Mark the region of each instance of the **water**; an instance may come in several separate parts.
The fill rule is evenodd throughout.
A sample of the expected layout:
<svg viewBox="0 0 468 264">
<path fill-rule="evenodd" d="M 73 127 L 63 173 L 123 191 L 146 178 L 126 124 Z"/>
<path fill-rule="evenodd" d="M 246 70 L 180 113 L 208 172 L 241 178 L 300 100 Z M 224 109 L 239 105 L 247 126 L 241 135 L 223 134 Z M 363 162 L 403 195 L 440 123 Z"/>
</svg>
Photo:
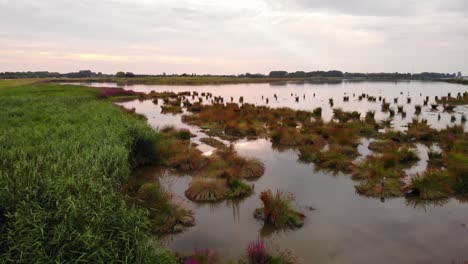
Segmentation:
<svg viewBox="0 0 468 264">
<path fill-rule="evenodd" d="M 217 251 L 221 257 L 233 260 L 244 254 L 249 241 L 263 238 L 270 246 L 291 250 L 306 263 L 463 263 L 468 260 L 468 205 L 455 199 L 423 204 L 401 198 L 386 200 L 362 197 L 355 192 L 354 184 L 349 175 L 341 174 L 335 175 L 322 170 L 316 170 L 314 165 L 300 163 L 296 152 L 292 150 L 279 151 L 272 148 L 271 143 L 263 139 L 251 141 L 241 140 L 234 144 L 240 155 L 258 158 L 266 164 L 266 174 L 255 182 L 255 194 L 239 202 L 223 202 L 216 204 L 197 204 L 185 199 L 184 194 L 192 177 L 169 175 L 149 168 L 139 173 L 149 176 L 159 176 L 162 183 L 175 194 L 176 199 L 188 205 L 195 213 L 197 225 L 182 233 L 165 237 L 164 242 L 172 249 L 179 251 L 191 251 L 195 248 L 209 248 Z M 266 104 L 261 95 L 270 99 L 269 105 L 273 107 L 284 106 L 308 110 L 322 106 L 324 119 L 330 118 L 332 113 L 327 98 L 334 98 L 335 106 L 348 110 L 356 110 L 362 113 L 370 109 L 376 110 L 376 118 L 385 118 L 387 114 L 380 113 L 380 102 L 356 102 L 358 94 L 365 93 L 375 97 L 384 96 L 394 107 L 393 98 L 398 96 L 400 105 L 405 105 L 408 114 L 406 121 L 397 115 L 394 123 L 400 130 L 411 120 L 414 110 L 414 104 L 421 104 L 425 96 L 430 96 L 430 102 L 434 102 L 434 96 L 445 96 L 449 91 L 453 95 L 467 91 L 466 86 L 443 83 L 419 82 L 370 82 L 358 83 L 349 82 L 338 84 L 290 84 L 283 86 L 264 84 L 208 86 L 157 86 L 137 85 L 124 87 L 138 91 L 190 91 L 209 92 L 216 96 L 222 95 L 228 102 L 233 95 L 236 102 L 241 95 L 247 103 Z M 269 188 L 293 192 L 298 205 L 306 215 L 304 228 L 286 232 L 276 232 L 263 228 L 263 223 L 253 218 L 253 210 L 262 206 L 257 194 Z M 125 107 L 132 108 L 148 117 L 148 122 L 155 128 L 168 125 L 189 129 L 197 135 L 195 142 L 206 135 L 196 127 L 183 124 L 179 115 L 162 115 L 159 107 L 150 101 L 136 101 L 122 103 Z M 423 108 L 421 117 L 426 118 L 433 127 L 442 128 L 450 123 L 450 114 L 441 112 L 433 113 L 428 106 Z M 417 143 L 416 148 L 422 160 L 406 171 L 411 176 L 423 171 L 427 165 L 427 146 Z M 358 160 L 373 153 L 366 148 L 372 139 L 362 139 L 358 148 L 362 156 Z M 468 114 L 467 106 L 458 106 L 456 112 L 458 124 L 462 112 Z M 350 96 L 350 102 L 346 103 L 341 100 L 345 92 Z M 201 144 L 200 149 L 208 154 L 211 147 Z M 297 104 L 290 93 L 299 95 L 301 100 Z M 412 100 L 411 104 L 405 104 L 408 93 Z M 274 93 L 279 97 L 277 103 L 273 98 Z M 441 120 L 437 121 L 437 113 L 441 113 Z M 116 84 L 97 84 L 108 87 Z"/>
<path fill-rule="evenodd" d="M 366 98 L 358 102 L 358 96 L 364 93 L 377 98 L 380 96 L 390 103 L 392 108 L 397 112 L 397 105 L 404 106 L 404 111 L 408 114 L 405 118 L 396 113 L 393 124 L 396 129 L 404 130 L 406 125 L 414 118 L 415 105 L 422 105 L 422 111 L 418 118 L 428 120 L 432 127 L 438 129 L 444 128 L 451 123 L 451 114 L 456 116 L 456 123 L 460 123 L 462 113 L 468 114 L 468 106 L 456 106 L 454 113 L 445 113 L 440 105 L 438 111 L 431 111 L 430 104 L 435 102 L 435 96 L 441 97 L 451 93 L 452 97 L 468 91 L 468 86 L 439 82 L 406 81 L 402 82 L 353 82 L 347 81 L 339 83 L 312 84 L 308 83 L 262 84 L 207 85 L 200 86 L 168 85 L 131 85 L 119 86 L 115 83 L 85 83 L 89 85 L 99 87 L 118 87 L 146 93 L 153 91 L 159 92 L 168 91 L 180 92 L 187 91 L 209 92 L 216 96 L 222 96 L 225 102 L 230 102 L 232 96 L 235 102 L 239 102 L 239 97 L 243 95 L 245 103 L 252 103 L 258 105 L 266 105 L 273 107 L 289 107 L 295 109 L 307 110 L 311 111 L 317 107 L 322 107 L 322 115 L 325 120 L 329 120 L 334 113 L 329 105 L 329 99 L 333 98 L 335 108 L 341 108 L 347 111 L 359 111 L 363 118 L 367 110 L 371 110 L 376 112 L 375 118 L 379 120 L 387 118 L 390 114 L 381 112 L 381 102 L 368 102 Z M 423 101 L 429 95 L 429 102 L 427 106 L 423 106 Z M 349 96 L 349 102 L 343 102 L 343 96 Z M 410 104 L 406 103 L 409 96 L 412 100 Z M 394 98 L 398 98 L 398 103 L 394 104 Z M 299 102 L 295 101 L 296 94 L 299 98 Z M 278 96 L 278 100 L 274 100 L 274 94 Z M 438 121 L 438 114 L 442 116 Z M 266 98 L 270 100 L 266 104 Z M 468 124 L 464 127 L 468 128 Z"/>
</svg>

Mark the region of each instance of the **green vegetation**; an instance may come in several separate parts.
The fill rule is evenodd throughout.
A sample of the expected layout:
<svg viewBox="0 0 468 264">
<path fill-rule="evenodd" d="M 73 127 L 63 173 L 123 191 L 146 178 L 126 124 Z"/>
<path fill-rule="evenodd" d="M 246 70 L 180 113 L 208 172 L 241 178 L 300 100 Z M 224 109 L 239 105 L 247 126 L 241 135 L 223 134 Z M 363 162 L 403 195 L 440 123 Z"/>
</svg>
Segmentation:
<svg viewBox="0 0 468 264">
<path fill-rule="evenodd" d="M 438 80 L 444 82 L 453 83 L 465 85 L 468 85 L 468 80 L 466 79 L 447 79 L 443 80 Z"/>
<path fill-rule="evenodd" d="M 319 168 L 339 172 L 351 173 L 359 183 L 356 187 L 359 194 L 376 197 L 399 197 L 404 195 L 405 184 L 403 180 L 406 176 L 404 170 L 412 166 L 419 159 L 417 154 L 412 148 L 414 143 L 439 143 L 443 146 L 442 153 L 438 156 L 432 153 L 429 162 L 430 167 L 436 169 L 447 167 L 451 176 L 458 170 L 464 171 L 464 167 L 458 164 L 465 160 L 465 152 L 460 150 L 455 152 L 451 149 L 455 143 L 466 137 L 463 126 L 456 125 L 440 131 L 431 128 L 425 119 L 414 119 L 408 125 L 407 132 L 391 130 L 391 118 L 378 123 L 375 119 L 375 112 L 369 110 L 362 119 L 359 112 L 348 112 L 341 109 L 333 109 L 334 114 L 331 121 L 325 122 L 320 117 L 322 110 L 318 108 L 312 112 L 282 108 L 273 108 L 248 104 L 224 103 L 216 102 L 212 104 L 185 105 L 189 112 L 181 117 L 184 122 L 201 127 L 206 134 L 230 141 L 241 139 L 268 138 L 276 149 L 297 149 L 301 162 L 312 162 Z M 233 163 L 226 162 L 233 157 L 220 159 L 218 154 L 207 163 L 204 176 L 229 179 L 233 175 L 244 175 L 238 170 L 233 174 Z M 359 154 L 357 149 L 361 137 L 375 138 L 379 140 L 370 143 L 369 148 L 376 152 L 359 163 L 355 163 Z M 147 95 L 148 99 L 164 97 L 169 104 L 173 100 L 185 101 L 187 96 L 200 96 L 196 93 L 185 92 L 183 93 L 154 93 Z M 462 176 L 457 176 L 458 188 L 454 188 L 456 196 L 468 191 L 468 181 Z M 377 101 L 377 97 L 361 94 L 360 98 Z M 222 147 L 216 140 L 204 139 L 205 142 Z M 207 100 L 214 97 L 210 94 L 201 94 Z M 251 163 L 252 171 L 262 167 Z M 378 131 L 384 127 L 389 128 L 383 132 Z M 402 105 L 398 110 L 404 114 Z M 227 193 L 227 181 L 224 185 Z M 246 179 L 246 175 L 239 178 Z"/>
<path fill-rule="evenodd" d="M 294 149 L 302 162 L 312 162 L 319 168 L 339 172 L 351 173 L 357 182 L 356 191 L 363 195 L 374 197 L 400 197 L 410 192 L 422 200 L 439 200 L 454 196 L 465 198 L 468 194 L 468 140 L 463 125 L 454 125 L 438 131 L 430 127 L 426 120 L 412 120 L 406 132 L 391 131 L 391 119 L 377 124 L 373 110 L 363 114 L 335 109 L 333 119 L 327 123 L 321 119 L 322 108 L 316 108 L 313 112 L 224 102 L 210 94 L 191 92 L 175 93 L 171 92 L 142 94 L 128 91 L 45 84 L 34 84 L 35 80 L 0 81 L 0 130 L 0 224 L 0 257 L 11 262 L 67 262 L 77 260 L 92 262 L 131 262 L 174 263 L 174 257 L 147 235 L 150 231 L 156 234 L 179 232 L 193 225 L 195 220 L 191 211 L 173 200 L 171 194 L 165 192 L 157 181 L 134 183 L 129 177 L 133 169 L 147 165 L 156 165 L 194 177 L 185 194 L 189 200 L 200 202 L 216 202 L 228 199 L 240 199 L 253 194 L 253 187 L 249 182 L 265 174 L 265 165 L 258 160 L 239 156 L 232 146 L 228 147 L 213 136 L 229 141 L 243 139 L 265 138 L 271 140 L 275 148 Z M 116 97 L 148 99 L 161 106 L 164 113 L 185 113 L 182 121 L 201 127 L 210 137 L 200 141 L 217 148 L 211 156 L 206 156 L 189 140 L 194 136 L 189 130 L 166 127 L 157 132 L 152 129 L 132 110 L 124 110 L 111 104 Z M 296 228 L 303 225 L 305 216 L 294 207 L 292 195 L 268 190 L 259 195 L 264 207 L 255 211 L 256 217 L 277 228 Z M 429 170 L 405 185 L 405 169 L 411 167 L 419 159 L 413 143 L 430 143 L 440 144 L 442 152 L 429 152 Z M 358 161 L 358 145 L 362 137 L 376 138 L 368 147 L 376 153 Z M 196 77 L 177 77 L 178 81 L 185 80 L 199 84 Z M 138 77 L 121 77 L 118 81 L 138 81 Z M 367 95 L 359 96 L 374 103 L 378 98 Z M 393 112 L 383 100 L 383 108 Z M 215 83 L 217 77 L 204 77 Z M 383 127 L 390 127 L 382 133 L 378 130 Z"/>
<path fill-rule="evenodd" d="M 255 209 L 254 216 L 258 219 L 263 220 L 266 224 L 270 224 L 277 228 L 297 228 L 302 227 L 304 223 L 305 215 L 298 211 L 293 204 L 295 199 L 291 193 L 285 193 L 278 190 L 274 193 L 270 190 L 266 190 L 268 191 L 264 191 L 260 194 L 260 198 L 263 204 L 263 208 Z"/>
<path fill-rule="evenodd" d="M 236 180 L 231 180 L 228 184 L 228 197 L 232 199 L 242 198 L 250 195 L 253 191 L 253 187 L 250 185 L 239 179 L 234 179 Z"/>
<path fill-rule="evenodd" d="M 449 175 L 449 172 L 440 170 L 428 170 L 423 175 L 412 178 L 410 185 L 410 188 L 414 190 L 418 197 L 424 200 L 433 200 L 449 198 L 452 193 L 453 195 L 454 178 Z"/>
<path fill-rule="evenodd" d="M 237 75 L 196 75 L 183 73 L 179 75 L 175 74 L 169 75 L 164 74 L 160 75 L 143 75 L 120 71 L 115 74 L 104 74 L 100 72 L 97 73 L 90 70 L 81 70 L 77 72 L 62 73 L 45 71 L 33 72 L 0 72 L 0 79 L 40 78 L 69 79 L 76 79 L 80 80 L 87 79 L 97 79 L 132 78 L 234 78 L 251 79 L 274 78 L 305 79 L 305 78 L 317 80 L 339 80 L 346 78 L 356 80 L 381 80 L 385 81 L 408 80 L 428 80 L 452 82 L 454 83 L 467 84 L 466 80 L 460 79 L 454 79 L 457 74 L 425 72 L 412 74 L 408 73 L 357 73 L 343 72 L 338 70 L 322 71 L 308 71 L 310 72 L 300 71 L 291 72 L 283 71 L 272 71 L 267 75 L 259 73 L 254 74 L 248 73 Z"/>
<path fill-rule="evenodd" d="M 431 150 L 429 153 L 429 168 L 424 174 L 412 179 L 411 184 L 404 189 L 409 190 L 419 198 L 423 200 L 437 200 L 449 198 L 454 195 L 462 199 L 468 194 L 468 134 L 463 132 L 463 127 L 455 125 L 440 131 L 438 135 L 443 152 L 438 152 Z"/>
<path fill-rule="evenodd" d="M 200 202 L 216 202 L 227 198 L 228 192 L 227 183 L 225 179 L 209 178 L 197 177 L 192 180 L 189 187 L 185 192 L 185 194 L 190 200 Z"/>
<path fill-rule="evenodd" d="M 300 263 L 296 257 L 289 251 L 280 251 L 272 254 L 270 249 L 269 251 L 263 240 L 258 240 L 250 242 L 247 248 L 246 261 L 242 260 L 239 261 L 239 264 L 291 264 Z"/>
<path fill-rule="evenodd" d="M 222 142 L 214 138 L 210 137 L 203 137 L 205 138 L 201 138 L 200 141 L 201 142 L 209 146 L 216 148 L 223 148 L 227 146 Z"/>
<path fill-rule="evenodd" d="M 136 204 L 145 208 L 149 211 L 150 223 L 151 231 L 156 234 L 176 233 L 184 230 L 188 227 L 195 225 L 195 219 L 192 211 L 185 208 L 180 204 L 173 201 L 171 194 L 164 191 L 158 182 L 150 182 L 148 183 L 144 183 L 138 190 L 134 199 Z"/>
<path fill-rule="evenodd" d="M 216 202 L 227 198 L 232 199 L 242 198 L 252 193 L 252 187 L 242 180 L 252 180 L 262 176 L 265 170 L 264 164 L 255 159 L 249 159 L 241 157 L 237 154 L 232 146 L 217 149 L 213 155 L 206 159 L 206 165 L 197 172 L 198 176 L 193 179 L 188 189 L 186 190 L 185 195 L 191 200 L 199 202 Z"/>
<path fill-rule="evenodd" d="M 468 104 L 468 92 L 464 92 L 463 94 L 459 93 L 456 97 L 446 96 L 448 97 L 443 97 L 435 101 L 440 104 L 453 106 L 456 105 L 464 105 Z"/>
<path fill-rule="evenodd" d="M 41 263 L 64 262 L 92 262 L 96 263 L 119 262 L 174 263 L 174 258 L 147 235 L 151 221 L 147 209 L 130 203 L 126 194 L 121 191 L 133 168 L 140 165 L 165 163 L 166 143 L 162 136 L 154 131 L 143 121 L 113 106 L 110 102 L 96 99 L 99 93 L 97 89 L 51 84 L 21 85 L 30 81 L 1 81 L 0 92 L 0 167 L 0 259 L 7 262 Z"/>
<path fill-rule="evenodd" d="M 431 168 L 440 168 L 443 166 L 444 162 L 443 152 L 435 151 L 435 150 L 431 148 L 428 153 L 428 166 Z"/>
<path fill-rule="evenodd" d="M 10 80 L 1 80 L 0 83 L 0 89 L 3 88 L 10 88 L 24 85 L 36 83 L 34 82 L 40 82 L 36 79 L 14 79 Z"/>
<path fill-rule="evenodd" d="M 361 182 L 356 188 L 357 192 L 366 196 L 383 197 L 395 197 L 402 196 L 401 188 L 402 188 L 404 184 L 402 180 L 404 176 L 403 169 L 409 167 L 419 159 L 416 153 L 412 150 L 405 146 L 401 147 L 395 144 L 390 144 L 384 148 L 381 148 L 379 143 L 377 150 L 381 150 L 386 151 L 382 154 L 369 156 L 362 162 L 357 165 L 354 169 L 353 179 L 361 180 Z"/>
<path fill-rule="evenodd" d="M 276 82 L 299 81 L 315 80 L 312 78 L 292 78 L 288 77 L 280 78 L 258 77 L 257 78 L 237 77 L 209 76 L 183 76 L 149 77 L 133 77 L 123 76 L 118 78 L 114 77 L 105 77 L 83 78 L 63 78 L 49 79 L 54 82 L 113 82 L 124 85 L 131 84 L 146 84 L 169 85 L 192 85 L 223 84 L 253 83 L 269 83 Z M 326 80 L 326 78 L 320 78 Z"/>
<path fill-rule="evenodd" d="M 431 128 L 427 123 L 427 120 L 422 119 L 424 120 L 419 121 L 418 119 L 414 119 L 413 118 L 412 123 L 408 123 L 407 137 L 413 140 L 428 141 L 433 140 L 435 135 L 437 135 L 437 134 L 436 130 Z"/>
</svg>

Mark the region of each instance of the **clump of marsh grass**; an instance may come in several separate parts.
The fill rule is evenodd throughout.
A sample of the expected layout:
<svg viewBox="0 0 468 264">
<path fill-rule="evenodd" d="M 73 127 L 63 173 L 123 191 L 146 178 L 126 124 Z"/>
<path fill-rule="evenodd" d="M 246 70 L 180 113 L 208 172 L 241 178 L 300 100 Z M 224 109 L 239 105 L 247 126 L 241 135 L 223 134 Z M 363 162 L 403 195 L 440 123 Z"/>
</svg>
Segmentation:
<svg viewBox="0 0 468 264">
<path fill-rule="evenodd" d="M 200 139 L 200 142 L 204 143 L 212 147 L 217 148 L 223 148 L 227 146 L 222 142 L 212 137 L 205 137 Z"/>
<path fill-rule="evenodd" d="M 420 115 L 421 114 L 422 106 L 420 105 L 415 105 L 415 115 Z"/>
<path fill-rule="evenodd" d="M 465 138 L 456 139 L 447 155 L 447 169 L 450 174 L 454 176 L 456 181 L 455 185 L 455 189 L 457 194 L 464 195 L 468 195 L 468 140 L 465 135 Z"/>
<path fill-rule="evenodd" d="M 463 95 L 461 93 L 454 97 L 449 96 L 440 98 L 436 98 L 437 103 L 447 104 L 456 105 L 464 105 L 468 104 L 468 92 L 464 92 Z"/>
<path fill-rule="evenodd" d="M 195 147 L 191 146 L 190 142 L 179 141 L 175 141 L 175 142 L 171 144 L 171 152 L 170 157 L 168 160 L 168 164 L 169 166 L 178 170 L 181 172 L 189 172 L 198 171 L 202 169 L 206 166 L 208 162 L 207 158 L 203 156 L 200 150 Z"/>
<path fill-rule="evenodd" d="M 122 88 L 114 88 L 100 87 L 102 88 L 97 88 L 100 92 L 99 96 L 97 97 L 102 99 L 115 98 L 122 97 L 129 98 L 135 98 L 143 94 L 132 90 L 126 90 Z"/>
<path fill-rule="evenodd" d="M 381 111 L 384 112 L 388 112 L 390 108 L 390 103 L 383 102 L 381 107 Z"/>
<path fill-rule="evenodd" d="M 436 130 L 433 129 L 428 125 L 427 120 L 424 119 L 420 121 L 417 119 L 413 119 L 411 123 L 408 123 L 408 128 L 407 133 L 406 133 L 409 138 L 417 140 L 426 141 L 432 140 L 436 134 Z"/>
<path fill-rule="evenodd" d="M 253 193 L 253 189 L 252 185 L 250 185 L 239 179 L 233 179 L 235 180 L 230 180 L 228 183 L 228 192 L 227 194 L 228 198 L 235 199 L 242 198 L 248 196 Z"/>
<path fill-rule="evenodd" d="M 379 126 L 383 128 L 391 128 L 392 126 L 393 119 L 392 118 L 389 118 L 381 120 Z"/>
<path fill-rule="evenodd" d="M 232 199 L 240 198 L 251 195 L 253 187 L 242 180 L 246 179 L 249 180 L 258 178 L 264 174 L 265 170 L 264 164 L 255 159 L 251 159 L 240 157 L 232 146 L 217 149 L 211 157 L 207 159 L 207 163 L 205 167 L 197 173 L 201 176 L 195 177 L 185 193 L 188 198 L 194 201 L 201 202 L 216 202 L 227 198 Z"/>
<path fill-rule="evenodd" d="M 453 112 L 456 106 L 454 105 L 448 104 L 444 104 L 442 105 L 444 110 L 445 111 L 450 113 Z"/>
<path fill-rule="evenodd" d="M 400 165 L 405 166 L 413 163 L 419 160 L 419 158 L 415 150 L 411 149 L 407 147 L 403 147 L 393 152 L 388 152 L 383 154 L 381 158 L 381 160 L 385 163 L 383 163 L 387 168 L 393 166 Z"/>
<path fill-rule="evenodd" d="M 170 113 L 173 114 L 178 114 L 183 113 L 182 108 L 180 106 L 172 105 L 165 105 L 161 106 L 161 112 L 162 114 L 166 114 Z"/>
<path fill-rule="evenodd" d="M 274 144 L 277 144 L 287 146 L 295 146 L 300 145 L 301 141 L 301 137 L 296 129 L 294 128 L 278 127 L 273 130 L 270 134 L 271 139 Z"/>
<path fill-rule="evenodd" d="M 404 106 L 397 105 L 398 114 L 399 113 L 403 113 Z"/>
<path fill-rule="evenodd" d="M 419 159 L 416 153 L 407 147 L 400 147 L 396 144 L 392 144 L 388 146 L 381 146 L 379 142 L 376 146 L 378 151 L 382 149 L 383 153 L 379 155 L 368 156 L 365 160 L 354 167 L 354 171 L 353 178 L 362 181 L 356 188 L 357 192 L 363 195 L 375 197 L 397 197 L 403 194 L 401 190 L 404 184 L 401 179 L 405 176 L 402 169 L 411 165 Z"/>
<path fill-rule="evenodd" d="M 304 224 L 305 215 L 298 211 L 293 204 L 294 200 L 295 200 L 292 194 L 283 192 L 278 190 L 274 194 L 272 190 L 263 191 L 260 195 L 260 198 L 263 204 L 263 208 L 256 209 L 254 216 L 259 219 L 263 220 L 265 223 L 270 224 L 276 228 L 298 228 L 303 226 Z"/>
<path fill-rule="evenodd" d="M 265 170 L 264 164 L 257 159 L 253 158 L 244 158 L 238 155 L 233 146 L 228 147 L 230 148 L 216 149 L 215 155 L 222 159 L 225 163 L 227 167 L 226 169 L 227 171 L 223 174 L 230 178 L 251 179 L 255 179 L 260 177 L 264 174 Z"/>
<path fill-rule="evenodd" d="M 374 141 L 370 142 L 368 148 L 374 152 L 383 153 L 388 150 L 394 149 L 396 147 L 396 143 L 390 140 L 376 140 L 378 141 Z"/>
<path fill-rule="evenodd" d="M 335 172 L 341 171 L 342 172 L 349 172 L 351 169 L 353 160 L 358 156 L 358 152 L 356 148 L 348 145 L 330 145 L 328 150 L 322 151 L 318 151 L 314 148 L 310 148 L 304 147 L 300 148 L 300 160 L 307 162 L 314 162 L 318 166 L 325 169 L 328 169 Z"/>
<path fill-rule="evenodd" d="M 173 126 L 164 126 L 160 131 L 174 137 L 175 138 L 181 140 L 189 140 L 194 137 L 196 137 L 195 135 L 191 133 L 189 129 L 177 129 Z"/>
<path fill-rule="evenodd" d="M 139 189 L 136 195 L 137 203 L 149 211 L 152 232 L 160 234 L 163 233 L 175 233 L 180 232 L 189 227 L 193 226 L 195 223 L 195 219 L 192 211 L 185 208 L 181 205 L 173 202 L 170 194 L 164 191 L 158 182 L 144 183 Z"/>
<path fill-rule="evenodd" d="M 215 179 L 211 178 L 195 177 L 190 184 L 188 189 L 184 192 L 187 198 L 193 201 L 200 202 L 215 202 L 220 201 L 228 197 L 228 190 L 227 181 L 224 179 Z"/>
<path fill-rule="evenodd" d="M 375 111 L 367 111 L 365 117 L 365 121 L 367 124 L 371 124 L 375 125 L 376 124 L 375 115 Z"/>
<path fill-rule="evenodd" d="M 442 152 L 434 150 L 432 147 L 428 152 L 428 163 L 430 167 L 433 167 L 438 168 L 442 167 L 444 163 L 443 154 Z"/>
<path fill-rule="evenodd" d="M 244 179 L 255 179 L 260 177 L 264 174 L 265 170 L 265 167 L 263 163 L 258 160 L 254 158 L 249 158 L 251 159 L 246 159 L 245 161 L 241 161 L 236 164 L 239 168 L 239 176 Z"/>
<path fill-rule="evenodd" d="M 314 117 L 314 118 L 319 119 L 322 117 L 322 108 L 320 107 L 318 107 L 314 109 L 312 113 Z"/>
<path fill-rule="evenodd" d="M 401 188 L 405 185 L 400 179 L 392 178 L 385 180 L 385 184 L 382 184 L 382 180 L 371 179 L 363 181 L 355 187 L 357 192 L 362 195 L 372 197 L 390 198 L 394 197 L 398 197 L 402 196 Z"/>
<path fill-rule="evenodd" d="M 276 250 L 275 254 L 270 253 L 270 250 L 268 250 L 263 240 L 257 240 L 255 241 L 251 241 L 248 245 L 246 255 L 246 264 L 296 264 L 300 263 L 296 257 L 290 251 Z M 243 261 L 239 263 L 244 263 Z"/>
<path fill-rule="evenodd" d="M 427 170 L 423 175 L 419 175 L 411 179 L 410 186 L 407 188 L 412 190 L 412 193 L 417 195 L 420 199 L 427 200 L 431 200 L 444 199 L 449 197 L 454 192 L 453 187 L 455 183 L 455 178 L 449 175 L 448 171 L 442 170 Z"/>
<path fill-rule="evenodd" d="M 187 106 L 187 111 L 194 113 L 197 113 L 202 111 L 203 107 L 201 103 L 200 102 L 196 102 Z"/>
<path fill-rule="evenodd" d="M 343 111 L 342 109 L 338 108 L 337 109 L 333 109 L 333 119 L 337 120 L 342 123 L 345 123 L 349 121 L 350 120 L 359 120 L 360 118 L 360 113 L 356 111 L 350 112 Z"/>
</svg>

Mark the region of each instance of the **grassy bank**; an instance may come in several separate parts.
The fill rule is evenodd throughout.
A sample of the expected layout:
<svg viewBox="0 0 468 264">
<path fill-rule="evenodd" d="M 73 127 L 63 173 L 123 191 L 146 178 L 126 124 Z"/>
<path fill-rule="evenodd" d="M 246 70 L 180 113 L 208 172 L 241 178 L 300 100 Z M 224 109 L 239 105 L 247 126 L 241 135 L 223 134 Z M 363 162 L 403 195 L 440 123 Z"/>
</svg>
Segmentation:
<svg viewBox="0 0 468 264">
<path fill-rule="evenodd" d="M 10 88 L 34 83 L 39 81 L 39 79 L 11 79 L 7 80 L 0 80 L 0 89 L 3 88 Z"/>
<path fill-rule="evenodd" d="M 81 262 L 106 263 L 122 262 L 127 263 L 170 263 L 174 261 L 173 257 L 147 236 L 149 222 L 147 210 L 138 208 L 127 202 L 127 198 L 121 190 L 133 167 L 143 164 L 157 164 L 163 162 L 164 140 L 144 122 L 113 106 L 110 102 L 97 99 L 98 91 L 91 88 L 34 83 L 22 81 L 0 81 L 0 262 L 42 263 Z"/>
<path fill-rule="evenodd" d="M 341 81 L 341 78 L 265 78 L 249 78 L 227 77 L 192 76 L 188 77 L 180 77 L 182 76 L 175 77 L 170 76 L 166 77 L 146 77 L 124 78 L 117 78 L 113 77 L 107 78 L 66 78 L 48 79 L 52 82 L 113 82 L 124 85 L 126 84 L 171 85 L 199 85 L 222 84 L 259 83 L 266 83 L 297 82 L 302 82 L 306 81 L 315 82 L 334 82 Z"/>
<path fill-rule="evenodd" d="M 468 79 L 441 79 L 443 80 L 438 80 L 436 81 L 441 81 L 449 83 L 453 83 L 457 84 L 468 85 Z"/>
</svg>

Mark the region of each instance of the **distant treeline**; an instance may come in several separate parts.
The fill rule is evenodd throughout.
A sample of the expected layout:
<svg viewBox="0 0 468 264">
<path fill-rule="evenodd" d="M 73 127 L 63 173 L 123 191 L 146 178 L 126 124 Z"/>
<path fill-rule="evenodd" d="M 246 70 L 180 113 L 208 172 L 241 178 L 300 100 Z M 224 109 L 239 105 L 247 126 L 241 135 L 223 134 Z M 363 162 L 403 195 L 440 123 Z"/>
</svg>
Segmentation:
<svg viewBox="0 0 468 264">
<path fill-rule="evenodd" d="M 211 75 L 181 74 L 173 74 L 169 75 L 163 74 L 157 75 L 139 74 L 135 74 L 131 72 L 124 72 L 120 71 L 115 74 L 104 74 L 100 72 L 97 73 L 90 70 L 80 70 L 82 71 L 67 73 L 63 73 L 43 71 L 31 72 L 0 72 L 0 79 L 38 78 L 85 78 L 108 77 L 124 78 L 145 77 L 186 77 L 190 76 L 205 77 L 253 78 L 332 78 L 375 79 L 443 79 L 456 78 L 456 73 L 440 73 L 426 72 L 414 74 L 408 73 L 352 73 L 335 70 L 327 71 L 313 71 L 309 72 L 301 71 L 292 72 L 282 71 L 272 71 L 267 75 L 259 73 L 254 74 L 248 73 L 237 75 Z"/>
<path fill-rule="evenodd" d="M 344 72 L 336 70 L 330 71 L 316 71 L 310 72 L 298 71 L 294 72 L 278 71 L 271 71 L 269 75 L 263 77 L 278 78 L 304 78 L 323 77 L 328 78 L 332 77 L 345 78 L 355 78 L 378 79 L 434 79 L 453 78 L 457 77 L 455 73 L 438 73 L 426 72 L 414 74 L 408 73 L 354 73 Z M 262 75 L 258 74 L 252 75 L 247 73 L 242 77 L 262 77 Z"/>
<path fill-rule="evenodd" d="M 410 73 L 401 73 L 395 72 L 397 73 L 344 73 L 344 78 L 356 78 L 379 79 L 439 79 L 456 78 L 456 73 L 445 73 L 425 72 L 412 74 Z"/>
<path fill-rule="evenodd" d="M 103 74 L 100 72 L 97 73 L 90 70 L 82 70 L 82 71 L 67 73 L 50 72 L 46 71 L 42 71 L 30 72 L 32 71 L 24 72 L 0 72 L 0 79 L 9 79 L 32 78 L 82 78 L 105 77 L 113 77 L 113 74 Z"/>
</svg>

